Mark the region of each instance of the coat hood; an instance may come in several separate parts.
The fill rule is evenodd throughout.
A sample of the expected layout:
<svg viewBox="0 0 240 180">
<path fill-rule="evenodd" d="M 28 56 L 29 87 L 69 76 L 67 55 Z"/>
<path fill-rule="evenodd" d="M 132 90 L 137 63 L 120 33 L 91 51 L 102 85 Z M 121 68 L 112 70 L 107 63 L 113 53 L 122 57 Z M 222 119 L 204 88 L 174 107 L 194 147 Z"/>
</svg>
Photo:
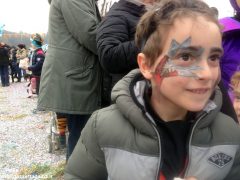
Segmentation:
<svg viewBox="0 0 240 180">
<path fill-rule="evenodd" d="M 124 13 L 129 12 L 134 15 L 137 16 L 141 17 L 141 15 L 145 13 L 146 9 L 145 11 L 145 5 L 139 1 L 135 0 L 120 0 L 120 1 L 112 5 L 114 6 L 110 7 L 116 11 L 123 11 Z M 118 5 L 118 3 L 120 4 L 122 5 Z M 113 11 L 112 9 L 111 13 Z"/>
<path fill-rule="evenodd" d="M 226 17 L 219 20 L 219 21 L 221 25 L 223 25 L 224 28 L 223 28 L 222 32 L 224 33 L 232 31 L 239 31 L 240 29 L 240 22 L 236 20 L 233 18 L 230 17 Z"/>
</svg>

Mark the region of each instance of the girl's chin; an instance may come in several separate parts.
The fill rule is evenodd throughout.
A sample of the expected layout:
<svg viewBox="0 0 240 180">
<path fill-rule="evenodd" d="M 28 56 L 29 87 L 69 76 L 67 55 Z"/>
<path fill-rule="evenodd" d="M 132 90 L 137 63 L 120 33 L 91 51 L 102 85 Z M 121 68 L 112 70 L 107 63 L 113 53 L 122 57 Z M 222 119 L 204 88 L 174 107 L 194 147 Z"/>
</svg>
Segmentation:
<svg viewBox="0 0 240 180">
<path fill-rule="evenodd" d="M 204 108 L 206 104 L 207 103 L 200 103 L 202 104 L 198 103 L 199 104 L 193 103 L 195 104 L 192 104 L 187 107 L 188 111 L 194 112 L 198 112 L 204 109 Z"/>
<path fill-rule="evenodd" d="M 200 108 L 189 108 L 188 111 L 194 112 L 198 112 L 202 110 L 203 110 L 204 107 Z"/>
</svg>

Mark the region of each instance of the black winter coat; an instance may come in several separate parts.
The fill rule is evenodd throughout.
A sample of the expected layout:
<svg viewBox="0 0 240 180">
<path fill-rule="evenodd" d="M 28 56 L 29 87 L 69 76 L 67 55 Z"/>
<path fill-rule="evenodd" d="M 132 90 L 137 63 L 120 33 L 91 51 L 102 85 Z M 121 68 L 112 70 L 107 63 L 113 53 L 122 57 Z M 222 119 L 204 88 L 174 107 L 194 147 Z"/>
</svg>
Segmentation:
<svg viewBox="0 0 240 180">
<path fill-rule="evenodd" d="M 131 70 L 137 68 L 137 63 L 136 59 L 138 52 L 138 50 L 135 45 L 134 40 L 135 33 L 137 24 L 140 18 L 145 11 L 144 5 L 137 5 L 133 3 L 126 0 L 121 0 L 115 4 L 111 8 L 106 16 L 102 21 L 99 26 L 97 33 L 97 46 L 99 58 L 102 65 L 105 70 L 110 73 L 114 74 L 127 73 Z"/>
<path fill-rule="evenodd" d="M 97 48 L 100 61 L 101 64 L 106 73 L 110 75 L 108 77 L 104 76 L 103 83 L 103 96 L 110 100 L 111 89 L 115 84 L 120 79 L 130 71 L 138 67 L 137 62 L 137 55 L 139 51 L 135 45 L 134 40 L 135 33 L 137 24 L 140 18 L 145 12 L 145 5 L 138 5 L 126 0 L 121 0 L 115 3 L 111 8 L 100 24 L 97 31 Z"/>
<path fill-rule="evenodd" d="M 4 47 L 0 47 L 0 66 L 7 65 L 9 64 L 9 53 L 8 49 Z"/>
<path fill-rule="evenodd" d="M 41 76 L 41 73 L 43 64 L 45 57 L 45 55 L 42 49 L 40 48 L 38 49 L 36 49 L 33 53 L 32 58 L 30 60 L 32 63 L 32 65 L 28 67 L 28 70 L 32 71 L 32 75 L 37 76 Z"/>
</svg>

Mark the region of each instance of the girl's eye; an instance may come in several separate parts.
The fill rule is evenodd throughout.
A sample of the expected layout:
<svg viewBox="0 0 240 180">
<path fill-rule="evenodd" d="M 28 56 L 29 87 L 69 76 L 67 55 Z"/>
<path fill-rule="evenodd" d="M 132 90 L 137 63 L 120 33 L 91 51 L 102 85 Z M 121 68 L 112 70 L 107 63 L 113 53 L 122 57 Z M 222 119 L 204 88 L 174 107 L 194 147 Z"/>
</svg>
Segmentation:
<svg viewBox="0 0 240 180">
<path fill-rule="evenodd" d="M 184 61 L 188 61 L 192 59 L 191 55 L 186 53 L 182 53 L 184 54 L 181 54 L 179 59 L 183 60 Z"/>
<path fill-rule="evenodd" d="M 221 58 L 220 55 L 211 55 L 209 59 L 212 61 L 220 61 Z"/>
<path fill-rule="evenodd" d="M 187 67 L 193 65 L 196 61 L 196 59 L 192 54 L 184 52 L 183 53 L 179 53 L 174 59 L 173 57 L 173 63 L 178 66 L 180 66 Z"/>
</svg>

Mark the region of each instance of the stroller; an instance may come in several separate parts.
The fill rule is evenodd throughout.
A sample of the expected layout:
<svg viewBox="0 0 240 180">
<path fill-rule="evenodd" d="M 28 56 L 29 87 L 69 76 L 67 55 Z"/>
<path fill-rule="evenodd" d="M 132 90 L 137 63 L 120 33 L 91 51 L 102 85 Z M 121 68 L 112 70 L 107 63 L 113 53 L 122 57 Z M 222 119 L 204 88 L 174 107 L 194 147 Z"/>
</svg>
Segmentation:
<svg viewBox="0 0 240 180">
<path fill-rule="evenodd" d="M 51 113 L 50 126 L 50 131 L 48 137 L 48 144 L 49 142 L 48 151 L 49 153 L 53 153 L 58 150 L 61 150 L 62 149 L 60 145 L 60 138 L 59 140 L 60 134 L 57 127 L 57 117 L 55 112 L 49 112 Z M 68 133 L 67 128 L 65 134 L 66 138 L 66 143 L 67 145 Z"/>
</svg>

